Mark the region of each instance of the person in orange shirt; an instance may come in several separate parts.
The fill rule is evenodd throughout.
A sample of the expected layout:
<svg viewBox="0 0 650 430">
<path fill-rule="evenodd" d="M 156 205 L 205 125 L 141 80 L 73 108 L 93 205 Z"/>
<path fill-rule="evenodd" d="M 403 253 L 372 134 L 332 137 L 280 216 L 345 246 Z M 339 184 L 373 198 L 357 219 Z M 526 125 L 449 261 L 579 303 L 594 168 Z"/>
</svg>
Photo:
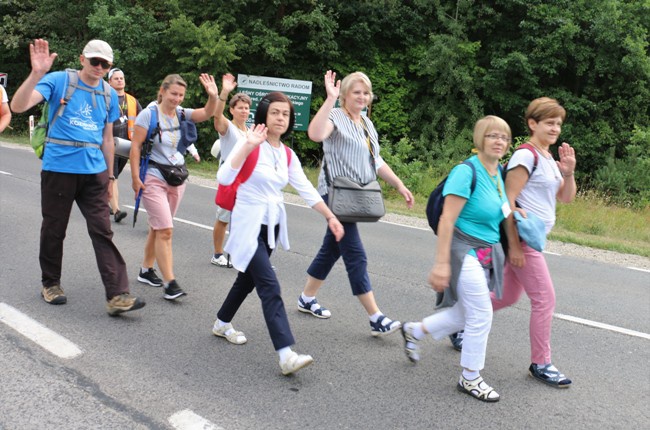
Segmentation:
<svg viewBox="0 0 650 430">
<path fill-rule="evenodd" d="M 113 136 L 123 139 L 131 140 L 133 133 L 135 119 L 142 109 L 141 105 L 136 98 L 125 92 L 125 76 L 122 70 L 118 68 L 112 68 L 108 74 L 108 82 L 118 95 L 120 113 L 120 117 L 113 124 Z M 114 161 L 114 167 L 113 174 L 115 178 L 112 185 L 112 195 L 109 202 L 115 222 L 119 222 L 126 218 L 127 213 L 119 209 L 119 196 L 118 179 L 120 174 L 128 162 L 128 158 L 125 158 L 116 154 Z"/>
</svg>

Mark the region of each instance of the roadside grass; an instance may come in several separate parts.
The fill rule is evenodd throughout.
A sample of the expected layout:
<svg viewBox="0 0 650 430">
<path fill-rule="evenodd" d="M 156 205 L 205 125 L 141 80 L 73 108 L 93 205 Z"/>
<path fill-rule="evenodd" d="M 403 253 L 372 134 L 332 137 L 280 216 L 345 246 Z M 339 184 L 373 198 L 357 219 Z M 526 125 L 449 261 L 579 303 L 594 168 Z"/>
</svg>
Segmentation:
<svg viewBox="0 0 650 430">
<path fill-rule="evenodd" d="M 574 202 L 570 204 L 558 204 L 557 211 L 557 222 L 550 236 L 551 239 L 602 249 L 650 257 L 650 208 L 638 210 L 603 204 L 603 199 L 590 192 L 579 194 Z"/>
<path fill-rule="evenodd" d="M 30 142 L 29 135 L 17 134 L 15 134 L 5 131 L 0 137 L 3 141 L 5 141 L 18 144 L 30 145 Z"/>
<path fill-rule="evenodd" d="M 549 239 L 601 249 L 642 256 L 650 258 L 650 208 L 638 210 L 605 204 L 605 200 L 590 191 L 578 195 L 575 201 L 570 204 L 557 204 L 557 221 Z M 410 210 L 407 209 L 401 196 L 393 188 L 383 185 L 386 208 L 388 212 L 424 218 L 425 207 L 428 196 L 416 195 L 414 207 Z M 211 156 L 198 163 L 188 157 L 188 168 L 192 174 L 209 179 L 214 179 L 217 171 L 217 163 Z M 0 138 L 4 141 L 26 145 L 30 145 L 28 136 L 4 133 Z M 318 168 L 305 167 L 305 173 L 313 184 L 317 184 Z M 296 193 L 289 185 L 285 191 Z"/>
</svg>

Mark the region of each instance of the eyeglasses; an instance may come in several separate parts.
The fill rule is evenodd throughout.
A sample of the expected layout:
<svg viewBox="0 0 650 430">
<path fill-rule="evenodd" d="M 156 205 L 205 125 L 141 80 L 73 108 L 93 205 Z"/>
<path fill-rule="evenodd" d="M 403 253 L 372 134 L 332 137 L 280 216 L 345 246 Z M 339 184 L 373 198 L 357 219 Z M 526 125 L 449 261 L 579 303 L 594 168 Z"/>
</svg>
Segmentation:
<svg viewBox="0 0 650 430">
<path fill-rule="evenodd" d="M 505 142 L 506 143 L 510 143 L 511 141 L 511 139 L 507 136 L 503 135 L 490 134 L 483 136 L 485 137 L 494 140 L 501 140 Z"/>
<path fill-rule="evenodd" d="M 107 61 L 96 58 L 88 58 L 89 62 L 91 66 L 95 67 L 99 65 L 104 69 L 107 70 L 111 68 L 111 64 Z"/>
</svg>

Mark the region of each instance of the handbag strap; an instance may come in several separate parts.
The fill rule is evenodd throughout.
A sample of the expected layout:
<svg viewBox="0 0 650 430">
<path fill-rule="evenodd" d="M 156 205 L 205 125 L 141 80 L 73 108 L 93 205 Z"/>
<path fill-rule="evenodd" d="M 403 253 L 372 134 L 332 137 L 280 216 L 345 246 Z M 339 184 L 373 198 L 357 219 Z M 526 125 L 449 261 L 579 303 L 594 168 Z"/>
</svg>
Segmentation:
<svg viewBox="0 0 650 430">
<path fill-rule="evenodd" d="M 370 134 L 365 121 L 364 115 L 361 115 L 361 123 L 364 133 L 366 139 L 366 143 L 370 154 L 370 160 L 372 168 L 376 176 L 376 168 L 374 152 L 372 146 L 370 138 Z M 329 187 L 331 183 L 330 176 L 327 166 L 326 156 L 324 156 L 323 161 L 323 167 L 325 175 L 326 185 Z M 350 119 L 353 123 L 354 122 L 351 117 Z"/>
</svg>

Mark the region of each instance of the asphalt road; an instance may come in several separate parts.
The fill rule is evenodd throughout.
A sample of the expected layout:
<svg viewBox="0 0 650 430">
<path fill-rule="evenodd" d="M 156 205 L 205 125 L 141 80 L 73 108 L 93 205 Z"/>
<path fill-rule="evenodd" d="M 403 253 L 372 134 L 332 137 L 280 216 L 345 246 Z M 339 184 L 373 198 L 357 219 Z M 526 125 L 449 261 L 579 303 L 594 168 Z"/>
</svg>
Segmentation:
<svg viewBox="0 0 650 430">
<path fill-rule="evenodd" d="M 502 394 L 499 404 L 484 404 L 456 391 L 460 358 L 447 341 L 423 341 L 422 361 L 414 366 L 406 359 L 400 334 L 378 339 L 370 336 L 367 318 L 350 290 L 342 262 L 335 267 L 318 297 L 334 314 L 330 320 L 319 320 L 296 311 L 296 300 L 305 280 L 305 270 L 319 246 L 326 225 L 317 213 L 301 206 L 288 206 L 291 250 L 274 252 L 273 260 L 280 280 L 298 352 L 313 354 L 316 363 L 293 376 L 282 377 L 262 316 L 259 300 L 254 293 L 243 305 L 233 323 L 246 334 L 249 343 L 238 347 L 210 334 L 215 315 L 235 277 L 235 270 L 211 266 L 214 190 L 190 184 L 177 217 L 174 234 L 175 270 L 179 283 L 189 295 L 175 304 L 163 300 L 161 290 L 136 282 L 147 226 L 144 211 L 133 229 L 131 213 L 121 225 L 114 225 L 115 241 L 128 264 L 132 292 L 148 301 L 144 309 L 112 319 L 105 312 L 104 293 L 82 216 L 75 206 L 65 240 L 63 283 L 69 303 L 52 307 L 41 300 L 38 249 L 40 223 L 39 160 L 29 151 L 0 145 L 0 323 L 0 396 L 0 429 L 114 429 L 221 428 L 229 430 L 266 428 L 401 429 L 458 428 L 646 428 L 649 422 L 650 386 L 650 273 L 558 255 L 547 255 L 557 294 L 557 315 L 553 328 L 554 363 L 575 382 L 567 391 L 550 388 L 529 377 L 528 306 L 526 297 L 516 306 L 495 314 L 483 377 Z M 370 275 L 380 307 L 389 317 L 403 321 L 420 319 L 433 311 L 434 294 L 424 283 L 433 258 L 435 237 L 428 231 L 381 222 L 360 227 L 369 258 Z M 5 309 L 15 310 L 68 340 L 82 350 L 75 358 L 60 358 L 8 324 Z M 120 183 L 122 205 L 133 197 L 127 173 Z M 571 318 L 588 319 L 586 325 Z"/>
</svg>

